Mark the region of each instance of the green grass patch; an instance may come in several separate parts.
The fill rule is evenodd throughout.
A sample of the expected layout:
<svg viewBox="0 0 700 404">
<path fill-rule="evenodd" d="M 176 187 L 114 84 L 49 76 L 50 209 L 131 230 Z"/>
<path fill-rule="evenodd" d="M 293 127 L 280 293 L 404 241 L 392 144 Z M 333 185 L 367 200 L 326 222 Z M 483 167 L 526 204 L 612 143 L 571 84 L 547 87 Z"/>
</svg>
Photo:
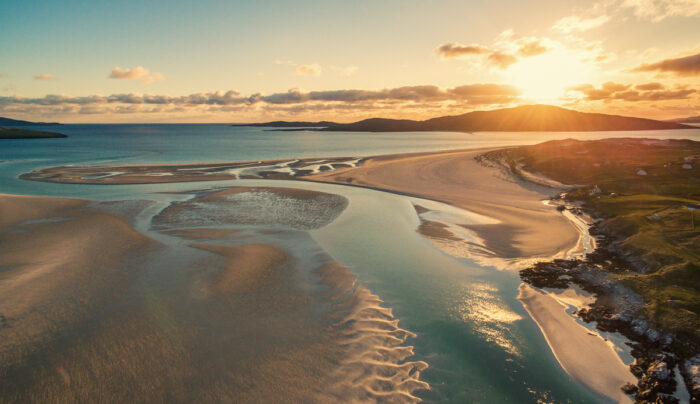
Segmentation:
<svg viewBox="0 0 700 404">
<path fill-rule="evenodd" d="M 700 212 L 692 212 L 685 207 L 691 204 L 700 204 L 700 142 L 684 140 L 620 139 L 606 139 L 594 141 L 582 141 L 570 140 L 546 142 L 538 145 L 507 149 L 499 154 L 516 173 L 519 168 L 544 175 L 562 183 L 583 186 L 569 193 L 569 198 L 580 201 L 601 216 L 600 229 L 617 237 L 622 250 L 641 260 L 646 266 L 646 273 L 625 272 L 614 276 L 643 296 L 646 302 L 645 313 L 658 327 L 689 338 L 700 339 Z"/>
</svg>

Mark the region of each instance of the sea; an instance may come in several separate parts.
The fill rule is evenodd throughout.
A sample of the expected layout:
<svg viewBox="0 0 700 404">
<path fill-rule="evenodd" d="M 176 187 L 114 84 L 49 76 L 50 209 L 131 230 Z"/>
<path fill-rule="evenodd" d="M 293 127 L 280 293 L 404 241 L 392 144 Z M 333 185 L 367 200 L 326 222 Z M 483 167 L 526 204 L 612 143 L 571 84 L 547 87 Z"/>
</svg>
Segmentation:
<svg viewBox="0 0 700 404">
<path fill-rule="evenodd" d="M 44 183 L 20 180 L 19 175 L 41 167 L 63 166 L 217 162 L 314 157 L 357 157 L 374 155 L 534 144 L 549 140 L 570 138 L 584 140 L 614 137 L 700 140 L 700 129 L 664 131 L 602 132 L 479 132 L 473 133 L 427 132 L 385 133 L 301 131 L 279 131 L 219 124 L 71 124 L 47 128 L 69 136 L 63 139 L 0 140 L 0 193 L 78 198 L 103 201 L 122 200 L 153 200 L 164 206 L 172 202 L 171 196 L 182 191 L 243 185 L 293 187 L 342 195 L 350 201 L 347 207 L 330 225 L 309 231 L 316 244 L 335 260 L 348 268 L 357 279 L 382 301 L 382 306 L 390 309 L 402 329 L 415 335 L 405 342 L 413 348 L 412 360 L 429 364 L 419 378 L 430 385 L 430 390 L 415 391 L 416 396 L 428 402 L 514 403 L 531 402 L 583 403 L 606 401 L 569 376 L 558 363 L 536 323 L 531 319 L 517 298 L 520 281 L 517 272 L 497 269 L 470 259 L 447 255 L 417 233 L 418 220 L 410 200 L 403 196 L 367 189 L 337 185 L 275 180 L 250 180 L 138 185 L 101 185 Z M 147 233 L 149 224 L 147 220 L 139 226 Z"/>
</svg>

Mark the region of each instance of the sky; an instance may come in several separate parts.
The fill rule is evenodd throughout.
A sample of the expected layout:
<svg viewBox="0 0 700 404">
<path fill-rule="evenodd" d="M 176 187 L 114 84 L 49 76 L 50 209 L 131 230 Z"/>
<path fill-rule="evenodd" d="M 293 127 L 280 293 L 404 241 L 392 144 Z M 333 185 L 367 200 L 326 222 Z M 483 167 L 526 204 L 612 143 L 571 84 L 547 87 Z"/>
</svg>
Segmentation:
<svg viewBox="0 0 700 404">
<path fill-rule="evenodd" d="M 371 117 L 419 119 L 542 102 L 582 111 L 666 119 L 700 115 L 700 0 L 582 0 L 479 1 L 461 0 L 187 1 L 72 1 L 0 0 L 0 116 L 30 120 L 70 122 L 257 122 L 281 119 L 348 122 Z"/>
</svg>

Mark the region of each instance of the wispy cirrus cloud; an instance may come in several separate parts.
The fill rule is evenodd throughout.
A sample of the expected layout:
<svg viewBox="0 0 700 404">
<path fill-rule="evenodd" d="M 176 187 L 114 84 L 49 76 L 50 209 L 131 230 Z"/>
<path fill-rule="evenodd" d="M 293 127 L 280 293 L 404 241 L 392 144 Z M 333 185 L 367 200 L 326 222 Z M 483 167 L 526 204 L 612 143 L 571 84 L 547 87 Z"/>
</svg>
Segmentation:
<svg viewBox="0 0 700 404">
<path fill-rule="evenodd" d="M 56 78 L 55 76 L 51 74 L 46 73 L 44 74 L 33 75 L 33 79 L 38 80 L 46 80 L 44 81 L 52 80 L 56 80 Z"/>
<path fill-rule="evenodd" d="M 645 21 L 658 22 L 671 17 L 692 17 L 700 15 L 700 1 L 696 0 L 600 0 L 591 7 L 582 8 L 574 11 L 572 15 L 561 18 L 555 22 L 552 28 L 558 31 L 568 34 L 576 32 L 584 32 L 601 26 L 614 19 L 623 19 L 631 15 L 639 20 Z"/>
<path fill-rule="evenodd" d="M 620 7 L 631 9 L 634 15 L 638 18 L 657 22 L 667 18 L 676 16 L 685 17 L 690 17 L 700 15 L 700 1 L 694 0 L 624 0 Z"/>
<path fill-rule="evenodd" d="M 607 22 L 612 18 L 608 15 L 603 14 L 593 17 L 583 17 L 576 15 L 574 15 L 562 18 L 555 23 L 552 28 L 563 33 L 582 32 L 599 27 Z"/>
<path fill-rule="evenodd" d="M 141 66 L 137 66 L 133 68 L 125 68 L 123 69 L 118 66 L 115 66 L 110 73 L 109 78 L 113 79 L 140 80 L 146 84 L 158 81 L 166 80 L 163 74 L 156 72 L 152 72 Z"/>
<path fill-rule="evenodd" d="M 698 54 L 676 58 L 666 59 L 656 62 L 648 64 L 643 64 L 631 70 L 633 72 L 650 72 L 669 73 L 678 76 L 689 76 L 700 75 L 700 53 Z"/>
<path fill-rule="evenodd" d="M 338 66 L 332 65 L 328 67 L 332 70 L 332 71 L 337 72 L 340 76 L 347 77 L 355 74 L 359 69 L 358 67 L 353 65 L 347 66 Z"/>
<path fill-rule="evenodd" d="M 294 68 L 293 72 L 297 75 L 316 76 L 323 75 L 324 67 L 318 63 L 304 64 L 299 64 L 290 60 L 276 60 L 274 64 L 281 65 L 286 65 Z M 346 66 L 332 65 L 327 66 L 328 70 L 334 72 L 343 77 L 348 77 L 355 74 L 359 69 L 357 66 L 351 65 Z"/>
</svg>

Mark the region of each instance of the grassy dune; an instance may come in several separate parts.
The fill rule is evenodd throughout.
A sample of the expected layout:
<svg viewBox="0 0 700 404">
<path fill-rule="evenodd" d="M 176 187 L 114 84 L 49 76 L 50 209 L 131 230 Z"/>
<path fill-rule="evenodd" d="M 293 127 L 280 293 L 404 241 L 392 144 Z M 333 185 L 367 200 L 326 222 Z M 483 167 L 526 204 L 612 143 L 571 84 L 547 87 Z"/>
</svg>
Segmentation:
<svg viewBox="0 0 700 404">
<path fill-rule="evenodd" d="M 566 184 L 582 185 L 568 194 L 568 198 L 582 202 L 586 208 L 602 219 L 596 226 L 598 231 L 612 238 L 614 248 L 629 261 L 628 270 L 621 270 L 616 277 L 642 295 L 646 300 L 645 315 L 660 328 L 697 341 L 700 337 L 700 213 L 688 210 L 687 205 L 700 203 L 700 143 L 688 140 L 661 140 L 606 139 L 595 141 L 582 141 L 568 140 L 547 142 L 539 145 L 509 149 L 501 152 L 515 173 L 525 170 L 543 175 Z M 691 219 L 693 213 L 696 224 L 693 230 Z"/>
</svg>

